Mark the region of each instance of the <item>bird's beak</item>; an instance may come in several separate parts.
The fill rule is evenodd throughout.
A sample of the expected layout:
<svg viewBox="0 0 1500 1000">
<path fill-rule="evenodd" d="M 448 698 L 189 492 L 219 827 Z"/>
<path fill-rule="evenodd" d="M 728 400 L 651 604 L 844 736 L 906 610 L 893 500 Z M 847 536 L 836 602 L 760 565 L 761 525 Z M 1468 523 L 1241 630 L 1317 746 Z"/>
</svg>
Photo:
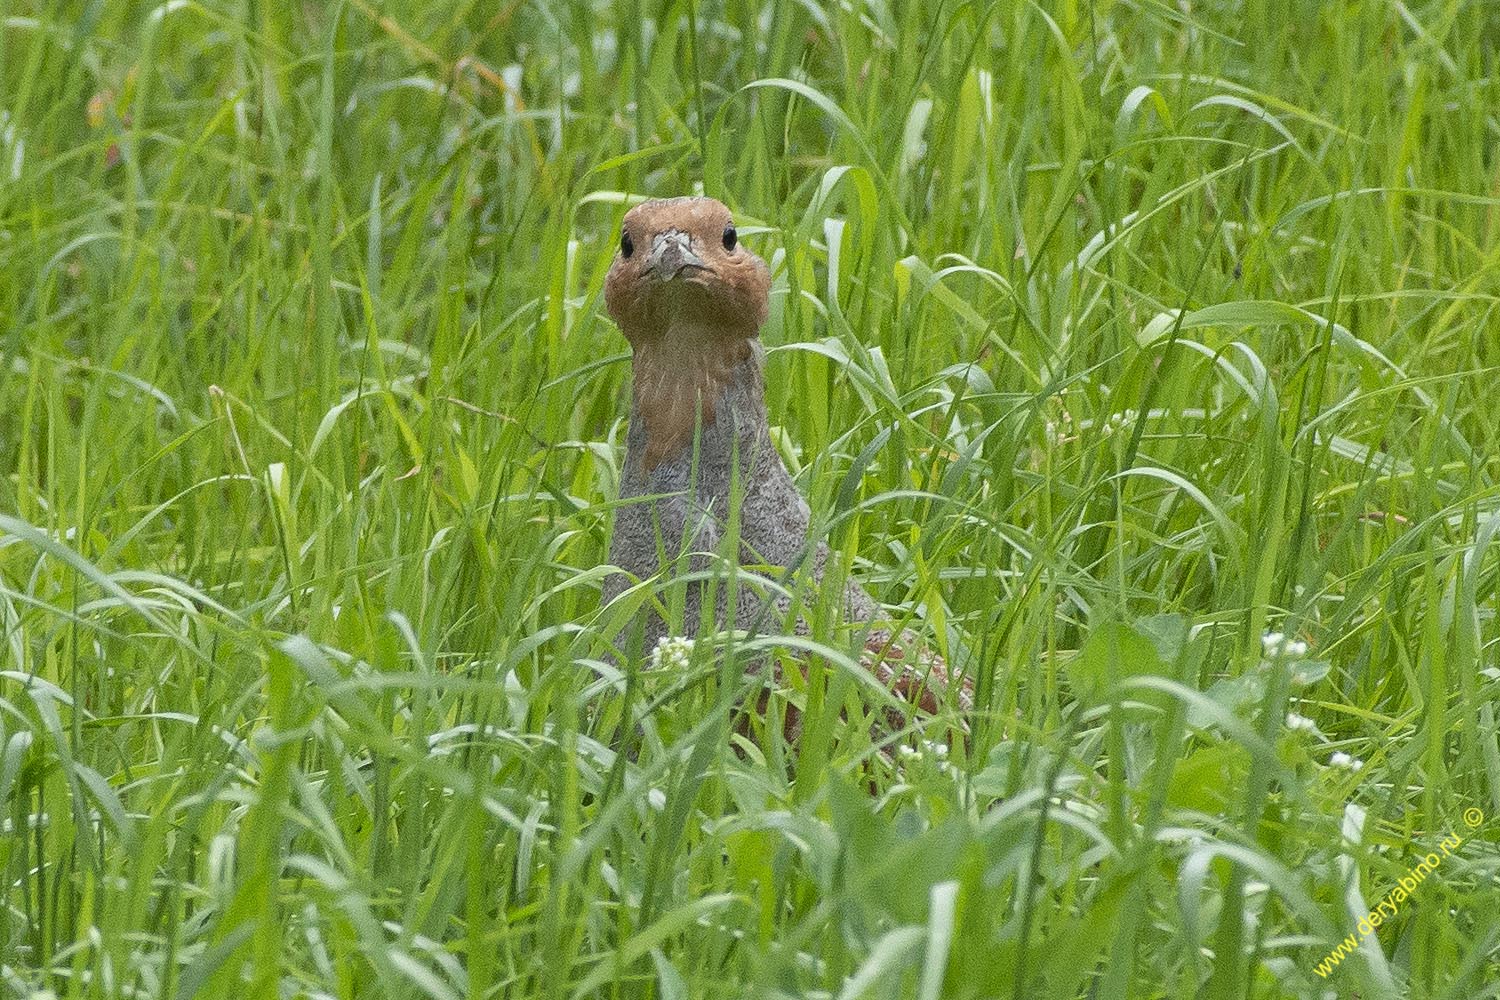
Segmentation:
<svg viewBox="0 0 1500 1000">
<path fill-rule="evenodd" d="M 704 270 L 713 269 L 691 249 L 689 235 L 679 230 L 667 230 L 654 236 L 647 264 L 660 280 L 666 281 L 675 278 L 686 268 L 696 268 Z"/>
</svg>

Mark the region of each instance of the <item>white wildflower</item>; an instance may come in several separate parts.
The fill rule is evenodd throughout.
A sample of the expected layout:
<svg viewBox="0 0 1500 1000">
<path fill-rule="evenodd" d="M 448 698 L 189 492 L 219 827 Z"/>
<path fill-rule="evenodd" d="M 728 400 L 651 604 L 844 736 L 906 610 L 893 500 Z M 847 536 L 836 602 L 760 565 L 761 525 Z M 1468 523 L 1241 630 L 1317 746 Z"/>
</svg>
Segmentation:
<svg viewBox="0 0 1500 1000">
<path fill-rule="evenodd" d="M 1283 658 L 1297 659 L 1305 656 L 1309 650 L 1308 644 L 1304 641 L 1293 638 L 1289 638 L 1281 632 L 1273 631 L 1265 634 L 1262 638 L 1262 646 L 1263 656 L 1270 659 Z"/>
<path fill-rule="evenodd" d="M 1314 720 L 1296 713 L 1287 713 L 1285 725 L 1289 730 L 1298 731 L 1317 732 L 1318 728 Z"/>
<path fill-rule="evenodd" d="M 1332 754 L 1329 760 L 1331 766 L 1354 772 L 1359 771 L 1364 766 L 1362 761 L 1342 751 L 1337 751 Z"/>
<path fill-rule="evenodd" d="M 695 641 L 689 638 L 673 636 L 665 636 L 659 639 L 651 654 L 648 669 L 687 669 Z"/>
</svg>

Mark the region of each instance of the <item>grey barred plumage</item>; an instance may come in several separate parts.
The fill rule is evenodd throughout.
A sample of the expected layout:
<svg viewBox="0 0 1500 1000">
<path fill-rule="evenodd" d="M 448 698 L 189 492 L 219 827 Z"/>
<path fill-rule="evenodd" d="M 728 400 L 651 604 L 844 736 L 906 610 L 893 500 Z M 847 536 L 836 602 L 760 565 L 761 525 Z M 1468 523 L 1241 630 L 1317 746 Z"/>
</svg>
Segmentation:
<svg viewBox="0 0 1500 1000">
<path fill-rule="evenodd" d="M 625 214 L 619 250 L 606 277 L 606 308 L 633 347 L 633 385 L 621 499 L 650 498 L 617 509 L 609 549 L 610 562 L 626 572 L 609 575 L 603 588 L 606 601 L 662 569 L 661 556 L 689 552 L 688 571 L 708 571 L 728 524 L 732 500 L 739 497 L 739 566 L 806 567 L 815 583 L 821 583 L 830 551 L 821 540 L 807 553 L 810 512 L 770 439 L 762 373 L 763 352 L 757 338 L 768 309 L 770 272 L 762 260 L 738 242 L 729 209 L 709 197 L 646 201 Z M 946 666 L 934 652 L 920 653 L 916 637 L 873 627 L 867 637 L 864 662 L 887 686 L 932 712 L 940 706 L 932 694 L 946 687 Z M 712 617 L 719 626 L 749 628 L 761 618 L 771 627 L 779 626 L 779 615 L 765 616 L 760 588 L 741 586 L 732 613 L 722 587 Z M 881 608 L 856 581 L 844 586 L 842 612 L 849 623 L 876 622 Z M 690 634 L 701 619 L 702 584 L 689 583 L 683 619 Z M 648 650 L 668 633 L 665 620 L 648 608 L 643 630 Z M 957 692 L 960 707 L 970 707 L 966 690 Z"/>
</svg>

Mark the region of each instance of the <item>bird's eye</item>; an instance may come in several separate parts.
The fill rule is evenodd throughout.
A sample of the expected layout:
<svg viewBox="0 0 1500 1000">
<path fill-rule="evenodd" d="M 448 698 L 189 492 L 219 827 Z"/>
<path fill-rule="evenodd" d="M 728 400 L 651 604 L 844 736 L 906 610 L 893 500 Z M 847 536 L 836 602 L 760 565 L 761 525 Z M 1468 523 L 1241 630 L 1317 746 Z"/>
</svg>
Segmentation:
<svg viewBox="0 0 1500 1000">
<path fill-rule="evenodd" d="M 736 230 L 733 224 L 727 224 L 723 232 L 722 240 L 725 250 L 729 251 L 733 251 L 737 244 L 737 235 Z"/>
<path fill-rule="evenodd" d="M 620 250 L 623 257 L 628 258 L 633 254 L 634 248 L 632 239 L 628 232 L 622 232 L 620 243 Z"/>
</svg>

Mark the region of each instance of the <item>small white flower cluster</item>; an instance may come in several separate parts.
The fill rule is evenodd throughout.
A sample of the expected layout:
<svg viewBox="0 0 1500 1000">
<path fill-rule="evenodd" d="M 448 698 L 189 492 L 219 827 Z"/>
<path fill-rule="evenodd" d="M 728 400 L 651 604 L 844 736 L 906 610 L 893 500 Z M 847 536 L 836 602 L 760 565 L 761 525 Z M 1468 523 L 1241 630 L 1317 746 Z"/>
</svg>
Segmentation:
<svg viewBox="0 0 1500 1000">
<path fill-rule="evenodd" d="M 1358 772 L 1364 766 L 1364 762 L 1341 751 L 1335 751 L 1328 760 L 1330 766 L 1347 770 L 1351 772 Z"/>
<path fill-rule="evenodd" d="M 1319 730 L 1314 720 L 1296 713 L 1287 713 L 1285 724 L 1287 729 L 1294 731 L 1304 731 L 1316 734 Z"/>
<path fill-rule="evenodd" d="M 1128 426 L 1134 424 L 1138 417 L 1138 411 L 1132 408 L 1127 408 L 1123 413 L 1113 414 L 1104 421 L 1100 428 L 1101 435 L 1107 437 L 1116 432 L 1124 429 Z"/>
<path fill-rule="evenodd" d="M 1289 639 L 1282 633 L 1278 631 L 1273 631 L 1265 634 L 1262 638 L 1262 646 L 1263 654 L 1267 659 L 1290 658 L 1299 658 L 1306 655 L 1308 651 L 1308 643 L 1295 639 Z"/>
<path fill-rule="evenodd" d="M 922 739 L 920 749 L 906 744 L 897 747 L 897 753 L 903 760 L 920 761 L 930 754 L 937 762 L 937 768 L 940 773 L 958 773 L 948 759 L 950 747 L 945 743 Z"/>
<path fill-rule="evenodd" d="M 648 664 L 648 669 L 659 669 L 663 668 L 681 670 L 689 666 L 690 658 L 694 645 L 694 639 L 676 636 L 664 636 L 659 639 L 651 654 Z"/>
<path fill-rule="evenodd" d="M 1286 728 L 1293 733 L 1306 732 L 1323 740 L 1323 735 L 1314 720 L 1294 712 L 1288 712 L 1285 721 Z M 1364 767 L 1364 762 L 1343 751 L 1335 751 L 1329 757 L 1328 766 L 1354 773 L 1359 771 Z"/>
<path fill-rule="evenodd" d="M 1057 422 L 1050 420 L 1046 421 L 1044 428 L 1048 444 L 1059 445 L 1066 443 L 1074 432 L 1071 415 L 1068 411 L 1063 410 Z"/>
</svg>

